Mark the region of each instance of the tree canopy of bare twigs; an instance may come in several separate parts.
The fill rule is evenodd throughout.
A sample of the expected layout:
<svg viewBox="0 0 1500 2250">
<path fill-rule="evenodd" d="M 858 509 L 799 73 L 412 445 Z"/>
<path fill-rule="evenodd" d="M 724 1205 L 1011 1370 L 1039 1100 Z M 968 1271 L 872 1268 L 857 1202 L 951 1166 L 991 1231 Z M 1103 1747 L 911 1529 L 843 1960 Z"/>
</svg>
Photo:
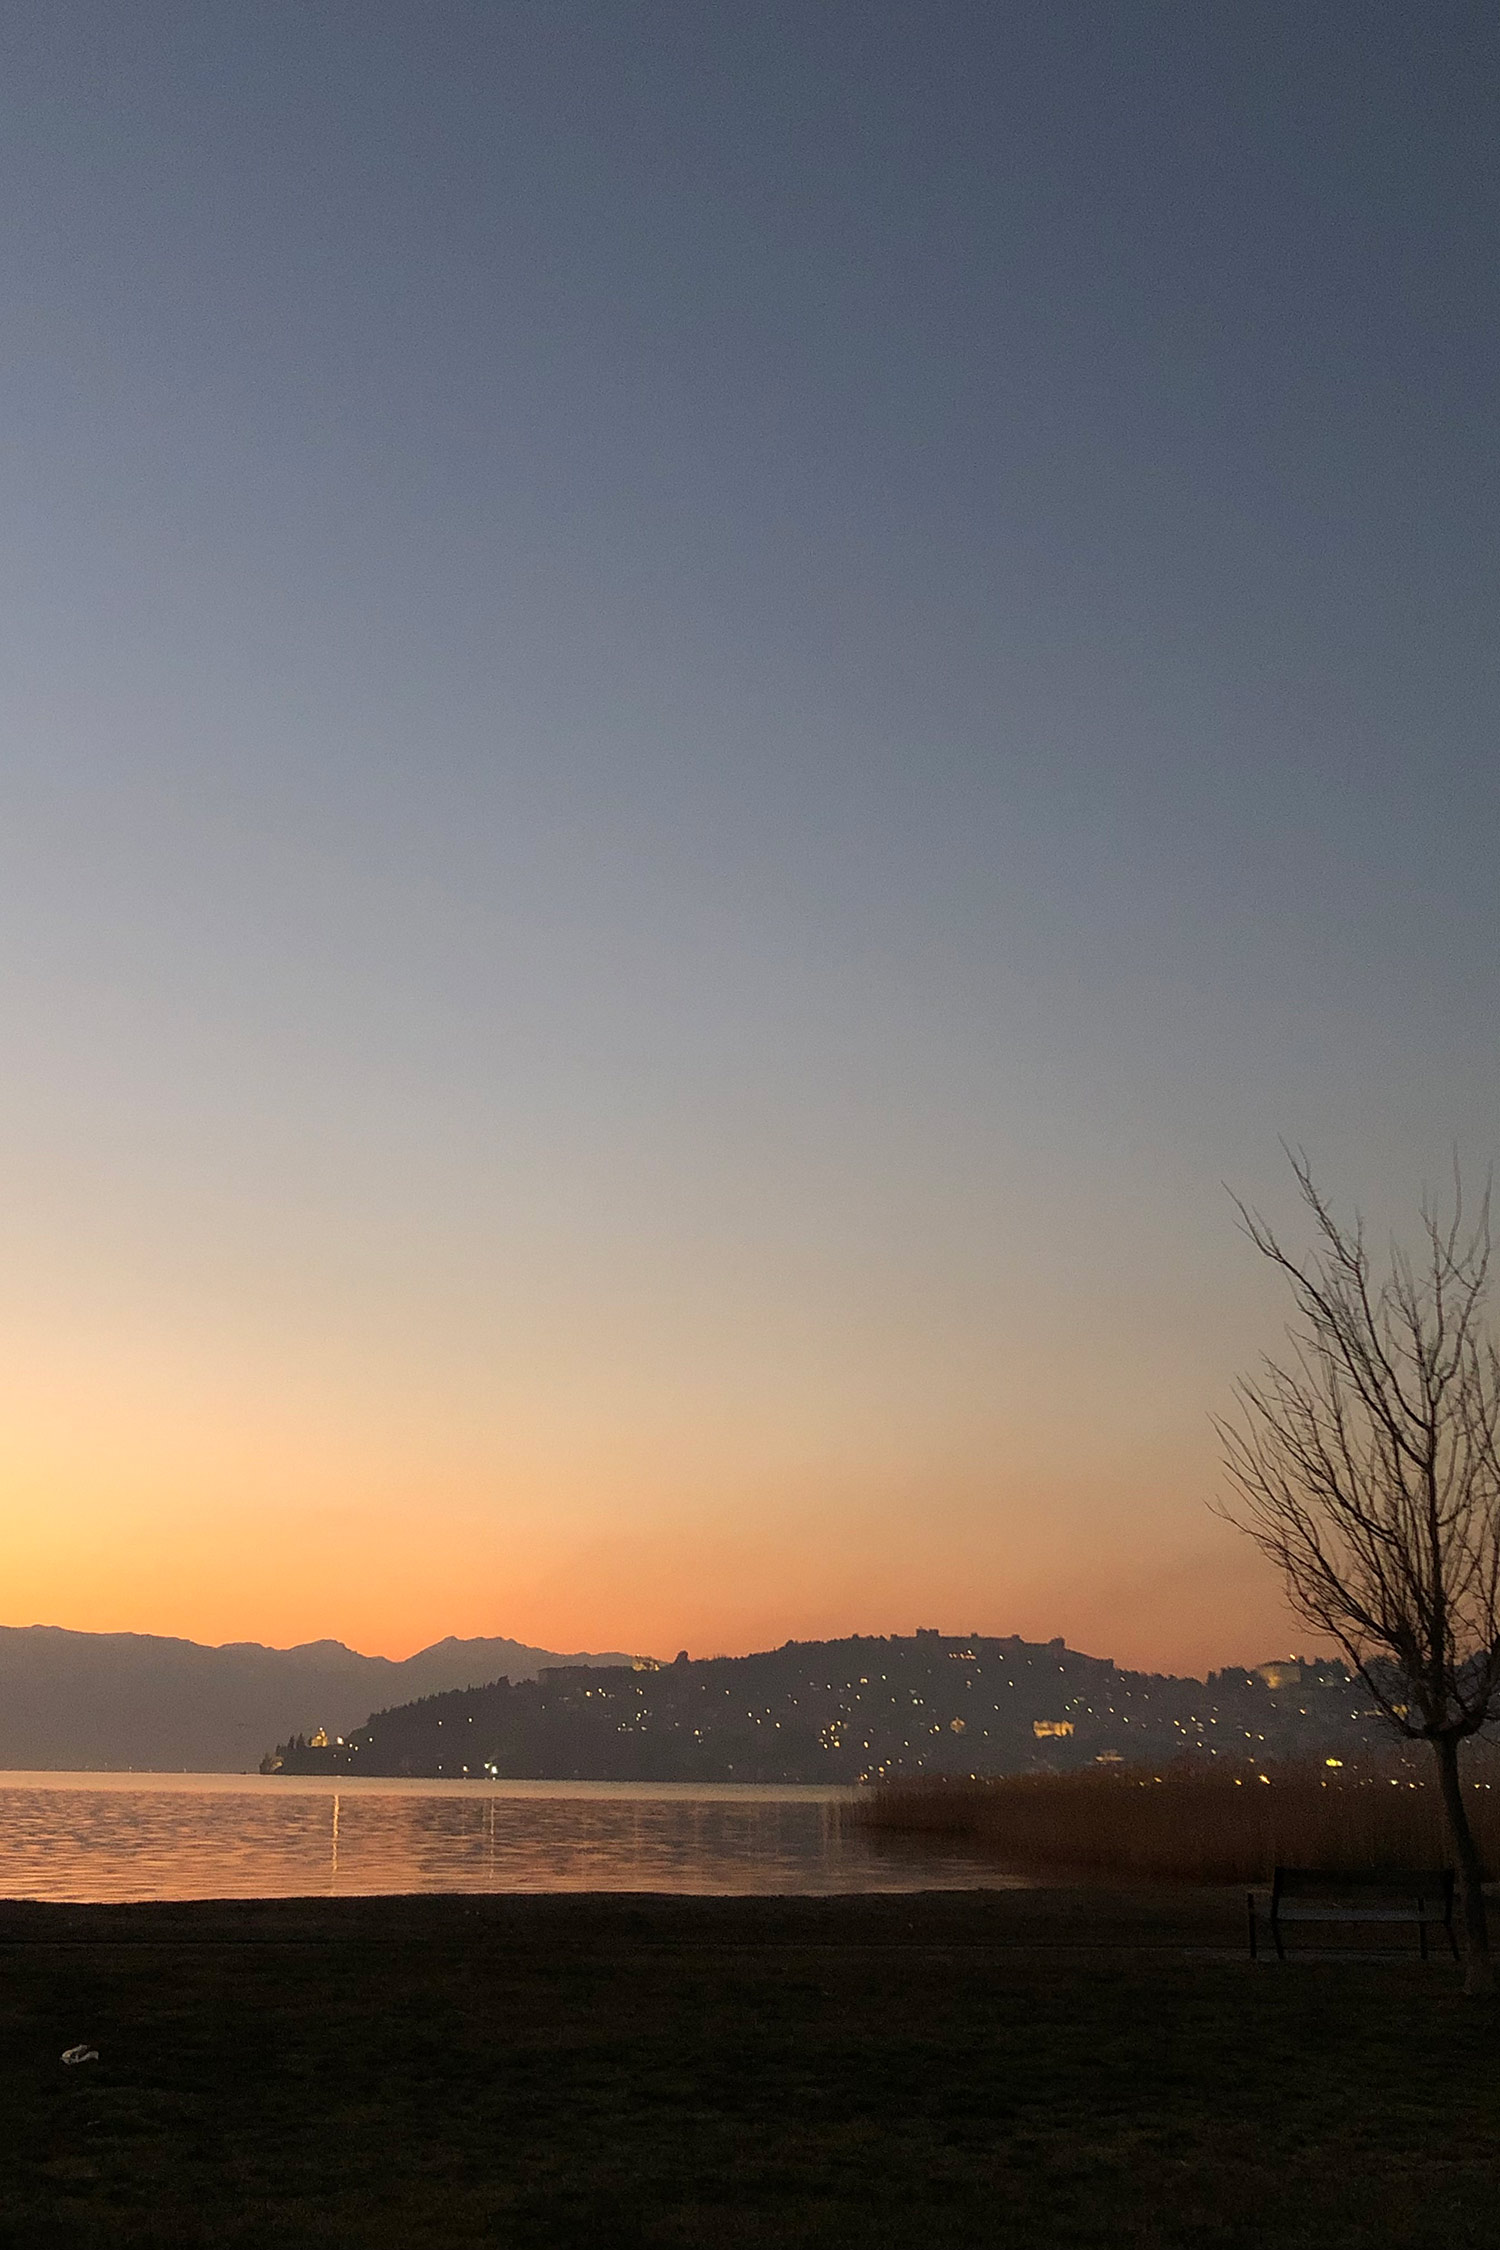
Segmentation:
<svg viewBox="0 0 1500 2250">
<path fill-rule="evenodd" d="M 1221 1510 L 1279 1567 L 1296 1613 L 1332 1637 L 1393 1727 L 1435 1748 L 1464 1899 L 1470 1989 L 1489 1988 L 1481 1870 L 1461 1794 L 1457 1746 L 1500 1716 L 1500 1357 L 1486 1311 L 1491 1255 L 1489 1194 L 1468 1214 L 1458 1171 L 1447 1211 L 1424 1201 L 1418 1258 L 1394 1248 L 1378 1274 L 1361 1223 L 1340 1224 L 1315 1182 L 1305 1156 L 1291 1159 L 1303 1202 L 1314 1223 L 1316 1247 L 1301 1258 L 1289 1252 L 1260 1216 L 1235 1199 L 1249 1239 L 1288 1280 L 1295 1310 L 1285 1353 L 1236 1386 L 1241 1419 L 1217 1424 L 1236 1497 Z"/>
</svg>

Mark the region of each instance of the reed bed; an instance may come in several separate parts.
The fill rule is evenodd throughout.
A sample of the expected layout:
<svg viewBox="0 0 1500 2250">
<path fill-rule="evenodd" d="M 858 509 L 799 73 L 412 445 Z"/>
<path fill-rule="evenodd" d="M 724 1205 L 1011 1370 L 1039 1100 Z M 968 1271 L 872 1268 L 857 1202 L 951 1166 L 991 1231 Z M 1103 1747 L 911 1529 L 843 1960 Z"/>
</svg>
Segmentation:
<svg viewBox="0 0 1500 2250">
<path fill-rule="evenodd" d="M 975 1780 L 900 1781 L 873 1786 L 853 1808 L 859 1825 L 900 1838 L 980 1847 L 1014 1870 L 1201 1884 L 1268 1882 L 1276 1864 L 1335 1871 L 1451 1865 L 1438 1786 L 1409 1772 L 1334 1778 L 1314 1769 L 1270 1766 L 1246 1776 L 1148 1768 Z M 1500 1777 L 1466 1781 L 1472 1820 L 1489 1873 L 1500 1867 Z"/>
</svg>

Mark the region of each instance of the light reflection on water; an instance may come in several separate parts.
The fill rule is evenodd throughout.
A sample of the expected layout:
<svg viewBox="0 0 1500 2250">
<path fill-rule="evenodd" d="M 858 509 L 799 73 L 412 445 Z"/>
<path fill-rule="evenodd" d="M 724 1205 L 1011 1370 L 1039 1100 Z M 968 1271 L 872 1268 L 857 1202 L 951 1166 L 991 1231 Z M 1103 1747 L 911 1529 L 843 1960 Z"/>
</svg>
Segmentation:
<svg viewBox="0 0 1500 2250">
<path fill-rule="evenodd" d="M 272 1776 L 19 1773 L 0 1775 L 0 1897 L 81 1901 L 485 1891 L 631 1891 L 776 1894 L 1011 1886 L 1016 1880 L 973 1858 L 883 1842 L 848 1822 L 844 1792 L 747 1786 L 359 1780 Z"/>
</svg>

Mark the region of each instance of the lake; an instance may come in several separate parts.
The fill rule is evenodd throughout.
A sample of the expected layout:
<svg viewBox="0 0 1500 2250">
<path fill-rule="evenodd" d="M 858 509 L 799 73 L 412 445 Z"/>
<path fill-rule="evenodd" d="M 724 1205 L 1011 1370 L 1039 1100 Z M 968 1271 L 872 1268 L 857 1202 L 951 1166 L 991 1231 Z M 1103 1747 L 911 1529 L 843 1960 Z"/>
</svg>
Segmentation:
<svg viewBox="0 0 1500 2250">
<path fill-rule="evenodd" d="M 811 1788 L 610 1783 L 489 1782 L 232 1775 L 0 1773 L 0 1897 L 73 1902 L 443 1892 L 617 1891 L 800 1894 L 1017 1886 L 978 1856 L 873 1836 L 847 1819 L 848 1792 Z"/>
</svg>

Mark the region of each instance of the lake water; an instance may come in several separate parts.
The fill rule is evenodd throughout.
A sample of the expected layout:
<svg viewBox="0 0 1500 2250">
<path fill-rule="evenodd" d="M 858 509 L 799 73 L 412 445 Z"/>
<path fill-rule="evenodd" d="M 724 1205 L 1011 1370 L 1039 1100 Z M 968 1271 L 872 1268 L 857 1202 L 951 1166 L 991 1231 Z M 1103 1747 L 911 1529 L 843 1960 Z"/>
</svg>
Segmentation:
<svg viewBox="0 0 1500 2250">
<path fill-rule="evenodd" d="M 436 1892 L 620 1891 L 785 1894 L 1015 1886 L 981 1858 L 877 1839 L 847 1819 L 848 1794 L 809 1788 L 585 1783 L 422 1781 L 277 1776 L 0 1773 L 0 1897 L 73 1902 Z"/>
</svg>

